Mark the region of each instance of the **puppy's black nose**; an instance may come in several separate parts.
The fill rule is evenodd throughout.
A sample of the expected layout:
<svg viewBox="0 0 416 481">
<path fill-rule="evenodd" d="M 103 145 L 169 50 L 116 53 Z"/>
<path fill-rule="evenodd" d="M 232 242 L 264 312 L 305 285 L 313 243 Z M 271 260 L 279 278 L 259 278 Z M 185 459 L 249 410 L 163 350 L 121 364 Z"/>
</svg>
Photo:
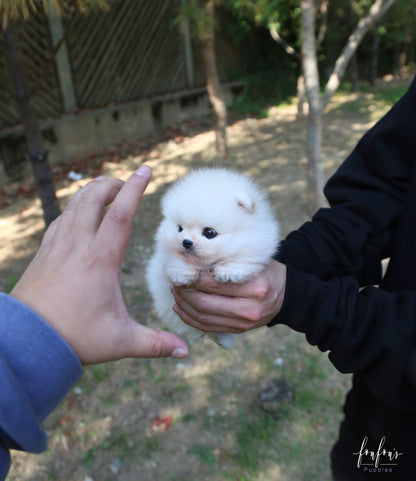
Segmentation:
<svg viewBox="0 0 416 481">
<path fill-rule="evenodd" d="M 188 250 L 190 250 L 191 249 L 193 245 L 193 241 L 189 239 L 184 239 L 182 243 L 184 248 Z"/>
</svg>

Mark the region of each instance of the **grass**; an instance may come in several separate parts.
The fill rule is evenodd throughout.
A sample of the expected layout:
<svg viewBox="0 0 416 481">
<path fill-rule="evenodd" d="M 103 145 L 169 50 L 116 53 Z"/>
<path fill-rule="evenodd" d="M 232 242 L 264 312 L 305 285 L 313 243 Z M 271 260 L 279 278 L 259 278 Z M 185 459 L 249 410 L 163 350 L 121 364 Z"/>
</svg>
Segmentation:
<svg viewBox="0 0 416 481">
<path fill-rule="evenodd" d="M 278 428 L 278 421 L 268 414 L 259 411 L 254 414 L 249 413 L 244 409 L 239 414 L 235 422 L 236 430 L 236 440 L 238 448 L 238 453 L 233 460 L 238 464 L 239 468 L 255 475 L 262 461 L 260 454 L 264 450 L 266 445 L 274 438 Z"/>
<path fill-rule="evenodd" d="M 7 293 L 10 293 L 16 285 L 19 280 L 19 277 L 13 275 L 11 276 L 10 277 L 8 286 L 6 290 Z"/>
<path fill-rule="evenodd" d="M 326 439 L 319 440 L 326 426 L 334 424 L 333 413 L 339 412 L 342 401 L 342 392 L 332 392 L 327 381 L 333 369 L 322 355 L 311 353 L 303 357 L 299 364 L 299 346 L 297 346 L 298 352 L 286 359 L 284 373 L 285 378 L 294 385 L 295 396 L 292 404 L 284 406 L 277 417 L 248 405 L 243 407 L 233 421 L 237 452 L 228 458 L 233 467 L 225 471 L 224 479 L 235 481 L 257 481 L 262 471 L 263 464 L 268 461 L 284 466 L 293 478 L 312 481 L 325 479 L 322 475 L 322 466 L 315 463 L 309 466 L 301 465 L 303 459 L 315 459 L 317 448 L 328 453 L 331 446 Z M 267 373 L 271 377 L 280 373 L 269 365 Z"/>
<path fill-rule="evenodd" d="M 102 383 L 108 380 L 110 371 L 110 364 L 104 364 L 85 367 L 84 374 L 77 386 L 77 389 L 85 395 L 91 395 L 98 384 Z"/>
<path fill-rule="evenodd" d="M 247 343 L 247 374 L 236 366 L 232 354 L 215 349 L 217 359 L 203 353 L 207 347 L 197 345 L 194 360 L 197 366 L 213 363 L 220 368 L 201 372 L 196 379 L 188 382 L 185 377 L 170 374 L 166 360 L 153 360 L 143 363 L 140 376 L 135 378 L 131 372 L 124 371 L 117 384 L 117 391 L 103 389 L 113 376 L 110 365 L 90 367 L 83 381 L 83 396 L 90 396 L 98 389 L 100 411 L 96 423 L 108 412 L 112 419 L 112 426 L 108 431 L 94 432 L 94 421 L 85 425 L 84 434 L 76 434 L 76 412 L 82 413 L 80 406 L 63 424 L 54 427 L 58 440 L 63 432 L 71 432 L 70 442 L 82 445 L 82 465 L 91 473 L 96 472 L 105 460 L 120 458 L 124 467 L 145 462 L 162 467 L 169 457 L 175 458 L 172 445 L 167 451 L 166 441 L 176 439 L 180 456 L 186 451 L 186 457 L 199 466 L 200 480 L 265 481 L 268 475 L 264 470 L 264 465 L 284 466 L 285 479 L 296 479 L 304 481 L 328 481 L 322 473 L 329 465 L 323 461 L 316 462 L 318 452 L 327 457 L 331 446 L 325 434 L 326 426 L 334 424 L 334 413 L 339 413 L 344 393 L 331 389 L 329 382 L 334 371 L 325 356 L 305 344 L 300 335 L 291 335 L 281 341 L 286 347 L 278 354 L 284 357 L 283 365 L 276 366 L 273 361 L 278 355 L 267 350 L 253 350 L 253 344 Z M 172 427 L 165 432 L 153 432 L 150 428 L 153 416 L 147 422 L 147 428 L 141 424 L 137 426 L 121 425 L 123 401 L 142 407 L 139 399 L 145 382 L 150 386 L 151 406 L 168 413 L 183 409 L 193 392 L 194 384 L 200 382 L 205 387 L 196 398 L 199 408 L 183 412 L 175 417 Z M 293 404 L 284 406 L 278 416 L 263 412 L 254 401 L 261 384 L 254 374 L 247 375 L 254 366 L 263 378 L 283 377 L 294 386 L 295 395 Z M 163 479 L 189 479 L 179 473 Z M 187 437 L 190 432 L 199 432 L 200 436 Z M 253 383 L 256 387 L 254 394 L 251 388 Z M 230 404 L 230 396 L 237 399 Z M 277 330 L 277 339 L 282 337 Z M 304 459 L 311 460 L 306 465 Z"/>
<path fill-rule="evenodd" d="M 202 464 L 205 464 L 212 467 L 216 464 L 216 458 L 214 453 L 215 449 L 215 447 L 210 445 L 202 445 L 196 444 L 191 450 L 191 454 L 197 456 Z"/>
<path fill-rule="evenodd" d="M 303 336 L 281 326 L 240 338 L 237 349 L 224 351 L 206 342 L 196 344 L 189 359 L 178 362 L 171 359 L 143 360 L 127 360 L 88 368 L 76 391 L 72 391 L 47 424 L 51 450 L 37 460 L 38 466 L 29 477 L 47 479 L 75 479 L 71 473 L 78 468 L 77 478 L 110 479 L 108 469 L 111 460 L 118 458 L 123 461 L 123 479 L 128 481 L 139 478 L 181 481 L 196 479 L 203 481 L 329 481 L 329 453 L 337 434 L 343 401 L 350 379 L 337 373 L 324 354 L 307 344 Z M 345 114 L 361 117 L 385 110 L 404 92 L 402 87 L 385 87 L 361 93 L 357 98 L 336 95 L 329 115 L 338 118 Z M 277 417 L 263 412 L 255 401 L 262 382 L 275 377 L 282 377 L 294 387 L 294 402 L 284 407 Z M 171 414 L 175 422 L 165 431 L 154 432 L 152 425 L 156 416 L 164 417 Z M 269 466 L 276 466 L 282 475 L 269 474 Z M 131 312 L 139 318 L 149 313 Z M 275 364 L 276 358 L 283 359 L 283 363 Z M 342 143 L 337 135 L 336 144 Z"/>
<path fill-rule="evenodd" d="M 343 93 L 350 94 L 352 91 L 349 85 L 344 84 L 339 91 L 340 95 L 335 95 L 331 102 L 329 109 L 340 114 L 357 114 L 361 117 L 365 118 L 369 121 L 373 121 L 377 120 L 390 108 L 399 100 L 409 87 L 401 85 L 397 86 L 383 85 L 379 87 L 372 87 L 367 84 L 361 84 L 359 93 L 350 100 L 345 101 L 342 95 Z"/>
<path fill-rule="evenodd" d="M 287 102 L 292 96 L 296 81 L 291 75 L 287 76 L 283 76 L 274 70 L 265 70 L 260 69 L 249 75 L 246 75 L 244 79 L 244 88 L 242 94 L 230 104 L 229 110 L 243 116 L 251 115 L 260 118 L 265 118 L 269 116 L 269 108 L 273 105 L 281 104 L 283 102 Z"/>
<path fill-rule="evenodd" d="M 367 83 L 362 82 L 359 87 L 359 91 L 356 97 L 346 102 L 343 96 L 353 94 L 353 89 L 351 83 L 347 82 L 343 82 L 331 100 L 328 110 L 336 111 L 341 114 L 357 114 L 368 119 L 368 121 L 376 121 L 383 113 L 397 102 L 407 89 L 407 86 L 392 86 L 388 84 L 383 84 L 379 86 L 373 87 Z M 275 99 L 279 106 L 288 106 L 296 104 L 297 100 L 296 95 L 287 95 L 282 98 L 275 96 L 265 96 L 255 100 L 248 95 L 244 95 L 240 98 L 236 99 L 230 104 L 229 109 L 241 115 L 246 115 L 250 114 L 260 118 L 265 118 L 269 116 L 269 110 Z"/>
<path fill-rule="evenodd" d="M 127 434 L 123 431 L 119 431 L 112 434 L 98 445 L 95 445 L 86 451 L 83 457 L 84 467 L 89 468 L 93 466 L 97 458 L 102 457 L 109 459 L 119 458 L 124 462 L 137 459 L 137 457 L 142 456 L 145 458 L 149 457 L 160 451 L 160 445 L 159 441 L 155 436 L 149 435 L 135 437 Z"/>
</svg>

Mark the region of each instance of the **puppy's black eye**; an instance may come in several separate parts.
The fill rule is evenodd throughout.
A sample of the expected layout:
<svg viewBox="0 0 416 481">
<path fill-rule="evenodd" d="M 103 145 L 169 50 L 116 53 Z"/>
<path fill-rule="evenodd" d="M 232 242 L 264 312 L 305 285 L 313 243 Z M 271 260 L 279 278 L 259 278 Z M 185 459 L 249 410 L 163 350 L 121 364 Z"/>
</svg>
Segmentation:
<svg viewBox="0 0 416 481">
<path fill-rule="evenodd" d="M 217 236 L 217 232 L 212 228 L 208 227 L 205 227 L 202 232 L 202 235 L 208 239 L 211 239 Z"/>
<path fill-rule="evenodd" d="M 183 231 L 183 227 L 180 225 L 178 225 L 178 232 L 182 232 Z"/>
</svg>

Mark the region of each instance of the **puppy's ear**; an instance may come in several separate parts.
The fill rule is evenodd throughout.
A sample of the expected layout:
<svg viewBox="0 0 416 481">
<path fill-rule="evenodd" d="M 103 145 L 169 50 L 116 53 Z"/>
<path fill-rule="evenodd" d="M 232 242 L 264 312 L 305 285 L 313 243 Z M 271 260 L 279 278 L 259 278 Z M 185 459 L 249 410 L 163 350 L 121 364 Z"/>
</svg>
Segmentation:
<svg viewBox="0 0 416 481">
<path fill-rule="evenodd" d="M 255 203 L 253 199 L 247 194 L 243 192 L 239 192 L 241 193 L 237 193 L 236 197 L 237 205 L 248 213 L 250 214 L 254 213 L 255 209 Z"/>
</svg>

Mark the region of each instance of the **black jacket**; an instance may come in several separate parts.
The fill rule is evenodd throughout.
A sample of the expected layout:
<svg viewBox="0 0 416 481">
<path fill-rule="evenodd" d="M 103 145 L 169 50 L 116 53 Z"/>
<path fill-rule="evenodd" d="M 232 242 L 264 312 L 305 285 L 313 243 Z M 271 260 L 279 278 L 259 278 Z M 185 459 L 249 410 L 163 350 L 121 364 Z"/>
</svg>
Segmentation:
<svg viewBox="0 0 416 481">
<path fill-rule="evenodd" d="M 281 244 L 278 259 L 288 266 L 285 298 L 281 311 L 271 324 L 282 323 L 306 334 L 307 340 L 324 351 L 329 351 L 329 358 L 338 370 L 345 373 L 355 373 L 354 385 L 364 386 L 375 403 L 380 403 L 386 410 L 393 409 L 407 419 L 406 413 L 416 421 L 416 78 L 407 93 L 360 141 L 352 153 L 326 185 L 325 193 L 332 208 L 318 210 L 312 220 L 288 236 Z M 390 257 L 387 273 L 382 280 L 381 260 Z M 412 436 L 415 450 L 412 455 L 416 456 L 416 431 Z M 399 438 L 408 435 L 396 433 Z M 412 449 L 406 440 L 405 445 Z"/>
</svg>

